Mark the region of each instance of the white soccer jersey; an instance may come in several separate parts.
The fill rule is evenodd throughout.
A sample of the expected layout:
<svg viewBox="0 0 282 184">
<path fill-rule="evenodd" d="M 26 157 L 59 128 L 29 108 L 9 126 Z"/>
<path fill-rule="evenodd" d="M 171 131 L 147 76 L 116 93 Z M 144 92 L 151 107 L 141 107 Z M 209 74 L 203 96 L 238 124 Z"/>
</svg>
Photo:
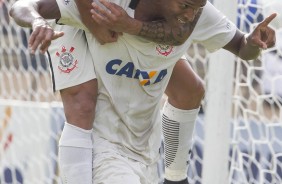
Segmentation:
<svg viewBox="0 0 282 184">
<path fill-rule="evenodd" d="M 182 46 L 172 46 L 157 44 L 149 41 L 140 37 L 127 34 L 120 36 L 117 42 L 103 45 L 101 45 L 88 32 L 87 39 L 95 68 L 98 81 L 99 89 L 94 127 L 95 134 L 108 140 L 116 145 L 115 150 L 118 153 L 140 161 L 147 164 L 153 163 L 158 159 L 161 140 L 161 135 L 160 102 L 165 90 L 175 64 L 181 56 L 185 54 L 192 42 L 198 42 L 203 44 L 208 50 L 213 51 L 222 47 L 228 43 L 234 36 L 236 29 L 235 25 L 229 21 L 208 2 L 193 32 L 187 41 Z M 80 21 L 79 16 L 74 0 L 69 1 L 57 0 L 62 16 L 61 22 L 83 28 L 85 28 Z M 128 7 L 130 0 L 110 0 L 113 2 L 120 5 L 127 11 L 130 16 L 134 17 L 134 11 Z M 99 151 L 106 151 L 107 146 L 104 146 L 104 150 Z"/>
</svg>

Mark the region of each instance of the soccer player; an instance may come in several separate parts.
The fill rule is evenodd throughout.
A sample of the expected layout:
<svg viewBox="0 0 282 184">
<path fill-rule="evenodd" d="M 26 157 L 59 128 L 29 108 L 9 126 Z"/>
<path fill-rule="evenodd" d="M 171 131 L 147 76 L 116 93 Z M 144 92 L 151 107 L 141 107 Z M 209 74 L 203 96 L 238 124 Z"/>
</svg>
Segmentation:
<svg viewBox="0 0 282 184">
<path fill-rule="evenodd" d="M 65 48 L 66 45 L 70 47 L 75 42 L 78 46 L 81 41 L 78 39 L 74 39 L 81 33 L 71 28 L 59 26 L 56 26 L 68 33 L 73 32 L 73 34 L 68 34 L 62 39 L 55 41 L 54 46 L 49 48 L 49 53 L 57 53 L 55 54 L 49 54 L 48 57 L 52 59 L 53 63 L 52 67 L 55 90 L 60 90 L 67 118 L 67 122 L 73 123 L 81 123 L 80 126 L 85 124 L 83 120 L 93 116 L 93 113 L 83 113 L 85 108 L 90 106 L 95 109 L 95 102 L 93 103 L 95 96 L 95 88 L 90 86 L 95 86 L 95 80 L 92 80 L 95 75 L 91 62 L 89 62 L 89 57 L 84 57 L 79 59 L 77 67 L 73 67 L 73 59 L 67 59 L 70 58 L 79 58 L 78 55 L 84 52 L 83 47 L 77 47 L 73 50 L 69 51 L 70 48 Z M 90 132 L 79 128 L 66 123 L 60 141 L 60 166 L 68 163 L 67 167 L 60 168 L 62 171 L 67 170 L 76 166 L 78 176 L 72 171 L 68 176 L 85 179 L 86 183 L 88 183 L 86 178 L 90 178 L 88 172 L 87 172 L 91 166 L 87 160 L 91 156 L 89 136 Z M 177 64 L 175 68 L 179 68 L 178 71 L 185 72 L 191 76 L 189 80 L 184 80 L 178 90 L 185 92 L 189 91 L 189 94 L 194 96 L 189 100 L 179 98 L 179 101 L 184 104 L 187 101 L 194 106 L 197 105 L 197 109 L 186 115 L 189 120 L 182 122 L 187 124 L 184 139 L 190 144 L 185 144 L 186 150 L 181 154 L 188 159 L 188 150 L 191 144 L 192 131 L 198 110 L 198 108 L 204 93 L 203 84 L 198 76 L 194 75 L 190 67 L 187 63 L 182 61 L 181 64 Z M 50 26 L 40 19 L 35 21 L 34 22 L 34 34 L 43 35 L 50 39 L 51 35 L 47 32 L 50 30 Z M 174 82 L 171 88 L 166 91 L 167 94 L 176 92 Z M 179 163 L 185 167 L 182 175 L 186 176 L 186 163 L 181 159 Z M 52 39 L 55 39 L 62 36 L 62 32 L 55 32 Z M 84 144 L 79 143 L 78 139 L 83 140 L 88 140 L 89 145 L 83 147 Z M 41 49 L 43 53 L 49 44 L 41 44 Z M 173 80 L 180 81 L 176 72 L 172 76 Z M 79 167 L 83 167 L 83 170 L 78 168 L 75 163 L 79 163 Z M 41 31 L 37 31 L 37 27 L 41 27 Z M 104 30 L 97 36 L 101 36 Z M 183 88 L 183 85 L 189 88 L 190 89 Z M 67 146 L 64 145 L 67 140 L 68 142 Z M 35 48 L 31 47 L 33 53 Z M 84 36 L 82 34 L 82 40 L 84 40 Z M 34 40 L 32 35 L 30 40 Z M 184 85 L 185 81 L 189 84 Z M 66 58 L 65 55 L 71 56 Z M 109 39 L 105 41 L 109 43 Z M 63 62 L 67 62 L 62 66 Z M 169 39 L 170 42 L 174 40 Z M 85 70 L 83 66 L 87 67 Z M 97 31 L 98 27 L 94 30 Z M 65 66 L 68 64 L 69 67 Z"/>
<path fill-rule="evenodd" d="M 79 54 L 86 52 L 82 47 L 76 47 L 72 50 L 73 43 L 78 43 L 75 45 L 80 45 L 80 40 L 84 40 L 84 36 L 78 31 L 72 28 L 65 26 L 56 26 L 58 27 L 67 33 L 63 39 L 56 40 L 52 47 L 49 48 L 49 53 L 57 53 L 55 54 L 49 54 L 48 57 L 52 59 L 52 70 L 55 90 L 60 90 L 67 120 L 70 123 L 66 123 L 60 140 L 59 156 L 60 165 L 68 165 L 60 169 L 61 171 L 68 170 L 72 170 L 69 168 L 74 168 L 70 174 L 66 174 L 68 180 L 72 180 L 69 178 L 83 178 L 87 184 L 91 177 L 90 177 L 89 173 L 91 165 L 89 160 L 91 160 L 91 140 L 90 136 L 91 130 L 87 131 L 80 127 L 90 121 L 82 121 L 88 117 L 94 117 L 93 111 L 89 111 L 88 114 L 83 111 L 85 109 L 91 109 L 95 108 L 95 75 L 92 64 L 89 57 L 81 58 L 78 61 L 78 65 L 74 64 L 74 59 L 79 58 Z M 199 77 L 195 75 L 191 75 L 191 79 L 189 80 L 187 85 L 181 84 L 180 88 L 183 92 L 188 89 L 183 88 L 183 85 L 194 90 L 189 90 L 192 96 L 189 101 L 189 103 L 195 105 L 196 100 L 199 105 L 204 93 L 203 86 Z M 47 32 L 52 28 L 46 23 L 41 19 L 34 21 L 34 31 L 30 40 L 33 40 L 33 35 L 37 33 L 39 37 L 43 35 L 48 39 L 53 35 Z M 188 149 L 182 153 L 188 158 L 188 150 L 190 147 L 191 140 L 194 124 L 198 109 L 193 112 L 195 118 L 188 120 L 187 129 L 185 132 L 185 139 L 189 143 L 185 146 Z M 184 61 L 178 63 L 175 68 L 179 68 L 179 70 L 187 70 L 188 75 L 192 70 L 188 64 Z M 40 50 L 44 52 L 49 44 L 42 42 Z M 62 36 L 62 32 L 55 32 L 52 39 L 55 39 Z M 180 81 L 178 73 L 174 72 L 173 76 L 176 81 Z M 185 98 L 178 100 L 183 103 L 189 99 Z M 186 161 L 179 162 L 186 168 Z M 83 141 L 88 142 L 88 146 L 79 142 Z M 97 36 L 100 36 L 108 30 L 104 30 Z M 170 93 L 177 92 L 172 87 Z M 72 124 L 77 122 L 81 124 L 72 126 Z M 35 48 L 31 47 L 32 52 L 34 52 Z M 187 171 L 184 168 L 184 174 L 185 176 Z M 38 27 L 42 27 L 40 31 L 37 30 Z M 104 42 L 113 41 L 108 39 Z M 76 169 L 78 174 L 73 173 Z M 167 94 L 169 95 L 169 90 L 166 90 Z M 97 31 L 98 27 L 94 30 Z M 47 30 L 46 32 L 41 30 Z M 109 38 L 112 39 L 111 35 Z M 67 140 L 68 144 L 65 143 Z M 174 41 L 170 39 L 169 41 Z M 80 167 L 84 169 L 79 169 Z"/>
<path fill-rule="evenodd" d="M 219 13 L 214 8 L 211 4 L 207 3 L 202 14 L 196 11 L 196 19 L 191 19 L 194 30 L 183 46 L 177 47 L 165 47 L 125 34 L 115 43 L 110 45 L 100 46 L 95 39 L 87 35 L 88 42 L 92 54 L 95 67 L 98 74 L 99 91 L 96 115 L 96 119 L 94 125 L 95 137 L 94 142 L 95 148 L 94 173 L 94 181 L 112 180 L 113 183 L 118 183 L 118 179 L 111 175 L 107 177 L 103 176 L 104 173 L 111 172 L 111 168 L 105 168 L 104 164 L 110 160 L 114 162 L 117 161 L 116 167 L 120 166 L 120 162 L 124 157 L 129 158 L 131 165 L 137 161 L 151 167 L 157 152 L 156 147 L 159 138 L 158 133 L 157 110 L 159 106 L 159 100 L 171 74 L 173 66 L 179 57 L 185 52 L 191 41 L 198 41 L 203 43 L 210 49 L 216 49 L 224 46 L 244 58 L 251 53 L 250 58 L 255 56 L 259 53 L 259 49 L 255 44 L 254 40 L 250 39 L 246 43 L 243 34 L 237 31 L 233 24 L 228 21 Z M 266 26 L 275 16 L 271 16 L 255 30 L 260 33 L 260 29 L 266 30 L 270 33 L 270 37 L 262 47 L 273 46 L 273 32 Z M 65 4 L 68 8 L 62 12 L 76 20 L 78 15 L 71 1 Z M 116 90 L 116 89 L 127 90 L 129 86 L 133 86 L 136 98 L 131 97 Z M 213 28 L 218 31 L 212 33 L 203 39 L 200 35 L 205 31 L 201 31 L 205 26 Z M 172 20 L 180 23 L 185 24 L 185 16 Z M 114 119 L 103 117 L 106 108 Z M 214 13 L 213 16 L 220 18 L 221 22 L 215 25 L 217 18 L 211 19 L 210 13 Z M 136 173 L 125 178 L 131 179 L 135 182 Z M 115 170 L 115 174 L 119 176 L 127 174 Z M 172 117 L 177 113 L 178 109 L 172 108 Z M 193 8 L 203 6 L 202 2 L 198 4 L 193 4 Z M 128 4 L 123 4 L 125 9 L 129 11 Z M 247 54 L 239 51 L 249 51 L 255 51 Z M 143 172 L 140 172 L 139 178 L 144 178 Z M 154 181 L 153 176 L 146 179 Z M 138 78 L 141 84 L 135 83 Z M 136 172 L 135 168 L 131 168 L 134 170 L 125 170 Z M 204 25 L 206 18 L 209 22 Z M 166 62 L 159 62 L 159 60 L 165 60 Z M 214 42 L 219 39 L 221 42 Z M 109 153 L 103 156 L 102 153 Z M 65 7 L 62 3 L 60 7 Z M 122 158 L 117 156 L 122 154 Z M 93 54 L 99 50 L 99 53 Z M 106 143 L 109 147 L 104 146 Z M 137 59 L 132 54 L 134 53 Z M 66 19 L 69 21 L 73 19 Z"/>
<path fill-rule="evenodd" d="M 182 175 L 178 173 L 186 173 L 184 172 L 180 172 L 186 170 L 184 169 L 180 170 L 179 168 L 184 168 L 186 167 L 182 165 L 183 163 L 183 159 L 179 159 L 179 158 L 187 156 L 187 152 L 186 154 L 181 155 L 181 152 L 182 151 L 176 150 L 178 151 L 172 150 L 171 150 L 173 146 L 177 146 L 174 144 L 175 145 L 169 144 L 168 146 L 169 141 L 174 140 L 171 137 L 171 132 L 165 132 L 166 134 L 164 135 L 165 139 L 165 145 L 169 148 L 167 149 L 166 150 L 166 162 L 166 169 L 165 174 L 166 172 L 166 178 L 168 178 L 171 180 L 178 180 L 186 176 L 184 174 Z M 131 31 L 137 28 L 138 26 L 130 21 L 125 21 L 125 19 L 121 18 L 122 22 L 120 24 L 116 19 L 125 13 L 121 12 L 117 10 L 122 10 L 112 4 L 105 2 L 105 4 L 103 4 L 111 10 L 109 11 L 103 11 L 103 9 L 96 9 L 99 13 L 105 15 L 103 16 L 107 18 L 100 17 L 101 19 L 100 21 L 104 26 L 107 22 L 109 25 L 113 25 L 113 23 L 117 23 L 114 25 L 118 25 L 122 27 L 122 28 L 110 27 L 109 26 L 110 29 L 122 32 L 127 32 L 131 34 L 135 34 Z M 179 92 L 179 93 L 175 92 L 174 95 L 169 94 L 169 100 L 174 103 L 174 107 L 178 107 L 180 109 L 175 109 L 169 108 L 166 105 L 164 108 L 164 112 L 170 115 L 172 111 L 174 115 L 176 114 L 180 116 L 180 117 L 184 117 L 184 115 L 180 113 L 182 112 L 176 110 L 182 109 L 187 110 L 187 105 L 188 103 L 190 106 L 194 103 L 189 102 L 185 103 L 181 103 L 183 104 L 183 106 L 179 105 L 181 104 L 180 100 L 176 103 L 172 100 L 177 99 L 172 97 L 176 94 L 180 97 L 182 97 L 178 99 L 188 99 L 191 100 L 191 95 L 189 99 L 187 96 L 187 92 L 190 90 L 186 90 L 182 92 L 184 93 Z M 145 10 L 143 9 L 141 17 L 141 18 L 138 19 L 145 20 L 149 20 L 147 19 L 142 19 L 143 13 L 151 9 L 141 3 L 146 1 L 140 1 L 139 3 L 141 7 L 146 7 Z M 182 84 L 178 80 L 174 80 L 174 83 L 171 84 L 172 87 L 166 89 L 176 89 L 178 90 L 182 88 L 180 86 L 176 87 L 175 88 L 175 81 L 178 81 L 180 85 Z M 273 38 L 270 31 L 265 33 L 269 34 L 269 40 L 265 42 L 269 42 L 269 46 L 273 45 L 272 44 Z M 165 120 L 165 114 L 163 119 L 164 121 L 163 123 L 164 127 L 168 127 L 168 125 L 173 126 L 172 122 L 167 123 Z M 182 134 L 178 132 L 176 133 L 174 132 L 175 137 L 174 138 L 178 138 L 177 136 L 181 135 Z M 184 145 L 187 145 L 187 143 L 183 144 L 179 144 L 179 148 Z M 173 155 L 173 154 L 178 155 L 172 158 L 168 155 Z M 187 76 L 187 72 L 183 72 L 183 76 Z M 186 17 L 188 17 L 193 17 L 193 13 Z M 95 17 L 96 19 L 99 18 L 98 13 Z M 166 3 L 163 1 L 159 1 L 159 3 Z M 110 21 L 112 17 L 114 22 L 110 22 Z M 253 57 L 250 52 L 248 56 Z M 184 78 L 186 77 L 181 77 L 181 73 L 179 79 Z M 187 132 L 188 129 L 182 128 L 186 130 L 183 132 Z M 130 24 L 125 24 L 124 22 L 128 22 Z M 153 18 L 148 21 L 154 20 L 156 20 Z M 179 143 L 179 140 L 185 140 L 180 138 L 178 140 Z M 265 47 L 262 44 L 261 48 Z M 184 112 L 188 114 L 187 111 L 182 111 Z M 165 131 L 170 130 L 168 129 L 164 129 Z M 106 13 L 111 12 L 110 15 Z M 93 12 L 95 16 L 95 11 L 93 11 Z M 158 37 L 157 37 L 155 41 L 157 41 Z M 199 107 L 196 104 L 195 107 Z M 187 118 L 185 119 L 189 119 L 189 115 Z M 174 117 L 170 117 L 170 121 L 172 118 Z M 190 139 L 186 137 L 186 140 Z M 185 20 L 186 16 L 183 19 Z M 127 28 L 125 29 L 121 29 L 123 28 Z M 185 153 L 185 151 L 182 152 L 183 153 Z M 95 7 L 99 8 L 98 6 Z M 170 9 L 170 6 L 166 6 L 169 7 Z M 139 31 L 136 32 L 139 33 Z M 84 12 L 79 12 L 82 13 Z M 153 12 L 148 12 L 151 13 Z M 178 19 L 179 21 L 179 16 Z"/>
<path fill-rule="evenodd" d="M 83 54 L 84 58 L 79 56 L 86 51 L 81 47 L 72 47 L 75 45 L 80 45 L 81 41 L 85 41 L 83 32 L 77 30 L 67 26 L 55 26 L 66 33 L 63 39 L 55 40 L 53 46 L 49 48 L 48 56 L 53 61 L 51 65 L 54 83 L 54 90 L 60 90 L 66 116 L 67 120 L 64 127 L 60 141 L 59 154 L 59 161 L 60 165 L 68 165 L 61 168 L 61 171 L 72 170 L 71 174 L 67 174 L 69 171 L 64 172 L 67 179 L 72 180 L 69 178 L 84 178 L 85 183 L 89 183 L 91 177 L 87 171 L 90 171 L 91 162 L 86 160 L 92 160 L 91 151 L 91 136 L 92 119 L 94 119 L 93 109 L 95 108 L 96 84 L 95 75 L 91 59 L 87 54 Z M 55 39 L 62 36 L 62 32 L 56 32 L 51 34 L 47 31 L 52 29 L 47 23 L 41 19 L 37 19 L 33 24 L 34 31 L 31 37 L 31 44 L 37 42 L 32 39 L 34 34 L 43 35 L 49 40 L 52 36 Z M 203 86 L 199 77 L 195 76 L 191 76 L 192 78 L 186 86 L 195 90 L 190 90 L 189 96 L 197 94 L 197 98 L 193 97 L 188 101 L 194 105 L 196 100 L 197 100 L 199 104 L 204 93 Z M 115 41 L 111 34 L 113 33 L 104 29 L 97 35 L 105 37 L 99 41 L 106 42 Z M 188 136 L 187 141 L 191 140 L 194 123 L 198 110 L 196 109 L 195 114 L 195 118 L 188 124 L 190 133 L 185 132 L 185 137 Z M 185 62 L 177 65 L 180 70 L 187 70 L 190 74 L 191 67 Z M 48 45 L 45 41 L 40 48 L 41 52 L 45 52 Z M 188 150 L 191 144 L 187 144 L 187 149 L 184 153 L 188 160 Z M 176 71 L 174 77 L 178 82 L 179 80 Z M 183 104 L 187 98 L 185 99 L 179 99 Z M 181 161 L 186 167 L 186 161 Z M 82 141 L 89 143 L 87 144 L 81 144 Z M 105 32 L 111 35 L 104 36 Z M 34 52 L 35 48 L 31 47 L 32 52 Z M 95 28 L 96 33 L 100 27 Z M 172 89 L 170 93 L 177 91 Z M 192 87 L 194 82 L 196 88 Z M 181 90 L 185 91 L 182 85 Z M 78 174 L 73 173 L 76 170 Z M 36 29 L 40 26 L 40 30 Z M 174 40 L 169 39 L 170 42 Z"/>
</svg>

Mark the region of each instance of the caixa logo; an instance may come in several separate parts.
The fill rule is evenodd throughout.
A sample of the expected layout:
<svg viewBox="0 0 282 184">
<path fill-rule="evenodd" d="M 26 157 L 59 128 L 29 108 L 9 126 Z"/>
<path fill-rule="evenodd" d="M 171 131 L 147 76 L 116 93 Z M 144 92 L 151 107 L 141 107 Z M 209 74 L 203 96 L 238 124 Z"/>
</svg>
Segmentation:
<svg viewBox="0 0 282 184">
<path fill-rule="evenodd" d="M 0 180 L 0 184 L 22 184 L 24 183 L 24 179 L 22 174 L 20 170 L 16 168 L 12 168 L 4 167 L 3 171 L 2 172 Z"/>
<path fill-rule="evenodd" d="M 145 86 L 158 83 L 159 82 L 167 75 L 167 71 L 166 69 L 159 71 L 153 71 L 155 70 L 149 71 L 144 71 L 137 69 L 135 69 L 134 64 L 131 62 L 127 62 L 124 66 L 122 60 L 116 59 L 114 60 L 112 60 L 107 63 L 106 68 L 107 73 L 112 74 L 110 75 L 124 76 L 128 78 L 130 78 L 139 79 L 141 85 Z"/>
</svg>

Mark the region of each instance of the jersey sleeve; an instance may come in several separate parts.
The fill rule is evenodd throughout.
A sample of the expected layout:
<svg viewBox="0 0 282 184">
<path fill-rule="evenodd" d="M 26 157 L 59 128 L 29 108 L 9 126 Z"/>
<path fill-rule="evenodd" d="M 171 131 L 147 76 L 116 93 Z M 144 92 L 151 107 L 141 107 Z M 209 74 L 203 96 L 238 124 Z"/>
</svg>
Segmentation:
<svg viewBox="0 0 282 184">
<path fill-rule="evenodd" d="M 208 2 L 206 6 L 205 6 L 202 14 L 193 32 L 192 36 L 193 38 L 193 42 L 196 42 L 202 44 L 208 51 L 213 52 L 221 48 L 231 41 L 235 34 L 237 29 L 236 25 L 229 20 L 210 3 Z"/>
</svg>

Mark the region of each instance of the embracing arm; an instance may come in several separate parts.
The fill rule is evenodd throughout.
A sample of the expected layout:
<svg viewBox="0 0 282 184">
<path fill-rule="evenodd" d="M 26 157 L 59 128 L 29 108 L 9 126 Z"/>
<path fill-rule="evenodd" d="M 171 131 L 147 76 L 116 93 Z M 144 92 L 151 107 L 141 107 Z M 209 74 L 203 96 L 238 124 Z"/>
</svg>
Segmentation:
<svg viewBox="0 0 282 184">
<path fill-rule="evenodd" d="M 92 4 L 92 0 L 75 0 L 78 10 L 80 14 L 81 20 L 82 22 L 92 34 L 101 44 L 114 42 L 117 41 L 117 40 L 119 33 L 112 31 L 105 27 L 96 23 L 91 17 L 91 15 L 90 11 L 92 7 L 91 2 Z"/>
<path fill-rule="evenodd" d="M 185 27 L 185 25 L 173 27 L 169 26 L 166 22 L 167 21 L 161 20 L 163 21 L 151 22 L 143 22 L 141 23 L 141 27 L 135 34 L 135 35 L 143 37 L 154 42 L 159 43 L 170 45 L 180 45 L 184 43 L 187 39 L 190 33 L 190 29 L 186 29 L 190 27 Z"/>
<path fill-rule="evenodd" d="M 57 19 L 61 17 L 60 12 L 56 2 L 56 0 L 20 0 L 15 2 L 11 8 L 10 12 L 10 16 L 15 20 L 17 24 L 23 27 L 29 27 L 33 29 L 33 31 L 29 39 L 29 47 L 33 55 L 39 46 L 41 53 L 46 52 L 52 40 L 56 39 L 63 36 L 63 32 L 54 31 L 48 23 L 44 18 L 49 19 Z"/>
<path fill-rule="evenodd" d="M 37 19 L 43 19 L 42 16 L 46 19 L 58 19 L 61 17 L 60 13 L 56 0 L 18 0 L 18 1 L 14 3 L 9 12 L 11 17 L 13 17 L 17 24 L 23 27 L 32 27 L 33 22 Z"/>
<path fill-rule="evenodd" d="M 189 24 L 179 24 L 169 25 L 166 20 L 152 21 L 151 22 L 147 21 L 141 21 L 130 17 L 124 9 L 116 4 L 105 1 L 100 1 L 107 9 L 107 10 L 100 8 L 96 3 L 92 3 L 93 9 L 91 10 L 92 18 L 100 24 L 106 25 L 110 28 L 114 28 L 115 31 L 125 32 L 129 34 L 140 36 L 154 42 L 169 45 L 180 45 L 184 43 L 187 39 L 191 32 Z M 198 16 L 196 19 L 200 17 Z"/>
<path fill-rule="evenodd" d="M 130 34 L 140 36 L 154 42 L 163 44 L 172 45 L 180 45 L 185 42 L 191 32 L 188 26 L 184 25 L 171 26 L 167 24 L 167 22 L 163 20 L 159 21 L 149 22 L 140 21 L 131 17 L 119 6 L 113 3 L 105 1 L 100 1 L 105 7 L 111 11 L 111 13 L 101 7 L 94 2 L 91 6 L 92 0 L 75 0 L 81 16 L 83 22 L 90 31 L 97 38 L 98 34 L 94 33 L 96 28 L 102 26 L 108 30 L 112 30 L 112 35 L 116 35 L 115 40 L 117 37 L 116 33 L 120 33 L 124 32 Z M 112 42 L 107 40 L 104 42 Z M 99 15 L 96 11 L 100 12 Z M 107 19 L 104 18 L 108 15 Z M 91 13 L 89 12 L 92 8 Z"/>
<path fill-rule="evenodd" d="M 275 13 L 268 17 L 260 23 L 258 25 L 250 34 L 245 34 L 238 30 L 237 30 L 235 35 L 231 41 L 225 46 L 223 48 L 229 51 L 238 56 L 242 59 L 247 60 L 255 59 L 260 55 L 261 51 L 261 49 L 265 49 L 270 48 L 274 46 L 276 41 L 275 35 L 275 31 L 267 25 L 276 17 Z"/>
</svg>

